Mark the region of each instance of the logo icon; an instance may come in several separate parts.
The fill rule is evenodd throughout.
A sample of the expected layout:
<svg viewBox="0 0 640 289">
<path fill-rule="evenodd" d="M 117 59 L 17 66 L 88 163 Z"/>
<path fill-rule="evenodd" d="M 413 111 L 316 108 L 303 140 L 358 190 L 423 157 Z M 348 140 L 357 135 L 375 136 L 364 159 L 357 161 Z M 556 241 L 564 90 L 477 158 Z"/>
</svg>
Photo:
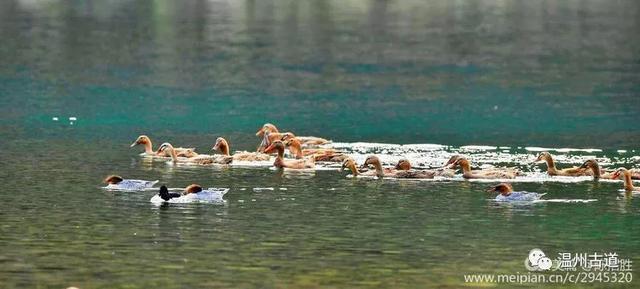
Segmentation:
<svg viewBox="0 0 640 289">
<path fill-rule="evenodd" d="M 549 270 L 552 266 L 552 260 L 546 256 L 544 252 L 540 249 L 536 248 L 530 251 L 528 255 L 524 262 L 526 268 L 530 271 L 542 271 Z"/>
</svg>

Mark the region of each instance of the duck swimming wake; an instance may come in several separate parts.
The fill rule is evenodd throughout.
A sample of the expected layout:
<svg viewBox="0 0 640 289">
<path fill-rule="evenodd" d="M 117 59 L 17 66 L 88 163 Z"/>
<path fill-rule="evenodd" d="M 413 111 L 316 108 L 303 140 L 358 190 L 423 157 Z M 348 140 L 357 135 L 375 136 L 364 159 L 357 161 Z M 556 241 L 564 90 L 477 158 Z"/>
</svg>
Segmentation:
<svg viewBox="0 0 640 289">
<path fill-rule="evenodd" d="M 107 183 L 106 189 L 115 190 L 135 191 L 139 191 L 151 188 L 158 182 L 158 180 L 152 181 L 141 180 L 133 179 L 125 179 L 119 176 L 115 175 L 111 175 L 104 179 L 104 183 Z"/>
<path fill-rule="evenodd" d="M 158 194 L 152 197 L 150 201 L 153 203 L 161 203 L 165 202 L 174 203 L 209 202 L 216 203 L 220 203 L 224 202 L 223 196 L 229 191 L 229 189 L 223 188 L 211 188 L 204 190 L 200 185 L 192 184 L 187 187 L 182 193 L 170 192 L 166 186 L 161 186 Z"/>
</svg>

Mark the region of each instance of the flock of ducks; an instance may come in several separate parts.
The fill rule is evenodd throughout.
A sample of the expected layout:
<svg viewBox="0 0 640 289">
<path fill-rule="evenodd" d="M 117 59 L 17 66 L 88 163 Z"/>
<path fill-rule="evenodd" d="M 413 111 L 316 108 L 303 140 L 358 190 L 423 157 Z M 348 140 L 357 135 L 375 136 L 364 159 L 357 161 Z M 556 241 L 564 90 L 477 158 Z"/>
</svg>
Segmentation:
<svg viewBox="0 0 640 289">
<path fill-rule="evenodd" d="M 473 169 L 470 161 L 462 155 L 454 155 L 441 167 L 429 169 L 415 169 L 407 159 L 401 159 L 395 166 L 385 167 L 377 156 L 373 155 L 367 157 L 362 166 L 358 167 L 356 161 L 343 152 L 325 146 L 332 142 L 323 138 L 306 136 L 297 136 L 291 132 L 280 132 L 276 126 L 267 122 L 255 133 L 261 140 L 256 152 L 238 151 L 232 154 L 229 142 L 224 137 L 218 137 L 211 149 L 219 154 L 198 154 L 194 148 L 176 147 L 169 143 L 162 143 L 154 152 L 151 140 L 147 135 L 140 135 L 130 146 L 134 147 L 140 145 L 144 147 L 144 152 L 140 155 L 167 160 L 172 164 L 209 165 L 227 165 L 237 162 L 252 162 L 271 163 L 277 168 L 292 170 L 314 170 L 317 162 L 341 163 L 341 170 L 348 169 L 353 177 L 364 176 L 382 178 L 417 179 L 432 179 L 437 177 L 452 178 L 460 168 L 464 179 L 513 179 L 525 173 L 517 169 L 504 167 L 483 169 Z M 640 188 L 633 187 L 632 179 L 640 179 L 640 171 L 623 168 L 612 170 L 602 169 L 595 159 L 589 159 L 580 166 L 560 169 L 556 167 L 553 156 L 547 152 L 540 152 L 534 162 L 546 162 L 548 176 L 572 177 L 591 176 L 595 179 L 623 179 L 625 191 L 639 192 Z M 489 189 L 489 191 L 499 193 L 495 200 L 527 200 L 539 198 L 541 194 L 522 192 L 514 192 L 510 184 L 502 183 Z M 110 176 L 105 179 L 108 188 L 117 188 L 135 190 L 152 188 L 158 181 L 126 180 L 118 176 Z M 165 201 L 176 198 L 194 194 L 212 193 L 193 183 L 181 193 L 170 193 L 166 187 L 162 187 L 157 197 Z M 220 199 L 219 191 L 214 191 Z"/>
</svg>

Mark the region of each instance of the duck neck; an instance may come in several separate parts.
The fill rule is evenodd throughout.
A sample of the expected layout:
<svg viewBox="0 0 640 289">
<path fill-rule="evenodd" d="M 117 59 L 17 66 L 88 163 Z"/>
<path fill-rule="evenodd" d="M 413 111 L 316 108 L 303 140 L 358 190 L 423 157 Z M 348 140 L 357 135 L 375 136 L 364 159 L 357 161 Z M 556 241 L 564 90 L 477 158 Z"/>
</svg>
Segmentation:
<svg viewBox="0 0 640 289">
<path fill-rule="evenodd" d="M 300 142 L 296 139 L 293 139 L 290 144 L 289 149 L 290 152 L 294 155 L 296 159 L 300 159 L 303 158 L 303 153 L 302 151 Z"/>
<path fill-rule="evenodd" d="M 629 171 L 625 171 L 624 174 L 624 186 L 625 190 L 629 191 L 633 191 L 635 189 L 633 185 L 631 177 L 631 173 Z"/>
<path fill-rule="evenodd" d="M 155 154 L 153 150 L 152 149 L 152 145 L 151 140 L 148 140 L 143 143 L 145 151 L 145 154 Z"/>
<path fill-rule="evenodd" d="M 178 161 L 178 159 L 177 154 L 173 148 L 170 151 L 171 156 L 173 163 L 177 163 Z"/>
<path fill-rule="evenodd" d="M 548 174 L 555 174 L 557 173 L 557 169 L 556 168 L 555 163 L 552 157 L 548 156 L 544 158 L 547 165 L 547 170 Z"/>
<path fill-rule="evenodd" d="M 283 160 L 284 158 L 284 150 L 285 149 L 282 148 L 278 149 L 277 154 L 277 159 Z"/>
<path fill-rule="evenodd" d="M 376 176 L 380 178 L 384 177 L 384 172 L 381 164 L 379 163 L 381 162 L 376 162 L 372 165 L 374 165 L 376 172 Z"/>
<path fill-rule="evenodd" d="M 463 174 L 466 174 L 471 172 L 470 164 L 467 162 L 465 161 L 460 163 L 460 167 L 462 168 Z"/>
<path fill-rule="evenodd" d="M 274 162 L 274 166 L 280 168 L 284 167 L 284 149 L 282 148 L 283 149 L 278 149 L 276 158 L 275 158 Z"/>
<path fill-rule="evenodd" d="M 599 164 L 595 163 L 591 163 L 589 167 L 593 171 L 593 175 L 594 179 L 599 179 L 601 177 L 601 173 L 600 169 Z"/>
<path fill-rule="evenodd" d="M 351 171 L 352 175 L 354 176 L 358 176 L 359 173 L 355 165 L 356 164 L 353 164 L 348 166 Z"/>
<path fill-rule="evenodd" d="M 220 150 L 221 151 L 223 155 L 229 156 L 230 154 L 230 150 L 229 145 L 225 142 L 221 142 L 219 146 Z"/>
</svg>

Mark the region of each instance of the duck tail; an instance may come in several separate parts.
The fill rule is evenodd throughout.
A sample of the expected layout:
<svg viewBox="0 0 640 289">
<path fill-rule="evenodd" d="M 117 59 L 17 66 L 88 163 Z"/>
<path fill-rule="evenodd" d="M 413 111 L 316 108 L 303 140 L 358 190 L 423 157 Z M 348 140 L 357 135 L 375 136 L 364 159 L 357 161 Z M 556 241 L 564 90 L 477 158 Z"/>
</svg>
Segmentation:
<svg viewBox="0 0 640 289">
<path fill-rule="evenodd" d="M 150 187 L 152 187 L 156 185 L 159 181 L 160 180 L 155 180 L 150 182 Z"/>
</svg>

